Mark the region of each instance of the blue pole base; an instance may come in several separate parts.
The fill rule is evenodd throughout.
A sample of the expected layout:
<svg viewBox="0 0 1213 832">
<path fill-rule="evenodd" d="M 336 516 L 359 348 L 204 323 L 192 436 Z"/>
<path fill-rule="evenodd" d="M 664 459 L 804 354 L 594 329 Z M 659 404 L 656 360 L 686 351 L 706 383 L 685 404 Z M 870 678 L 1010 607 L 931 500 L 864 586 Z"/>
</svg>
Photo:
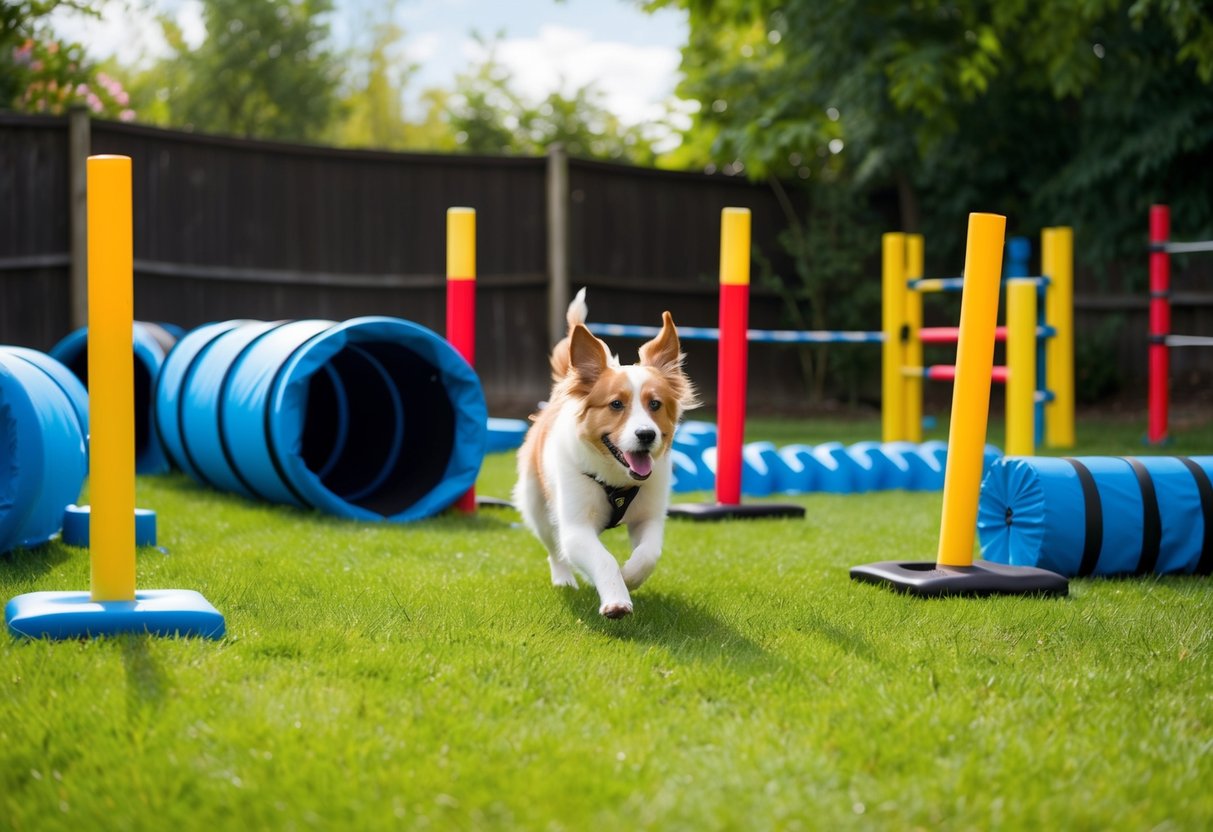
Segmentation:
<svg viewBox="0 0 1213 832">
<path fill-rule="evenodd" d="M 225 633 L 225 619 L 200 593 L 189 590 L 138 590 L 134 601 L 92 601 L 88 591 L 34 592 L 15 597 L 6 604 L 5 617 L 10 634 L 20 638 L 79 639 L 128 633 L 145 633 L 158 636 L 195 636 L 212 639 L 222 638 Z"/>
<path fill-rule="evenodd" d="M 90 547 L 90 528 L 91 506 L 67 505 L 64 512 L 61 542 L 67 545 L 85 548 Z M 135 508 L 135 543 L 137 547 L 148 546 L 155 546 L 157 542 L 157 516 L 155 511 L 150 509 Z"/>
</svg>

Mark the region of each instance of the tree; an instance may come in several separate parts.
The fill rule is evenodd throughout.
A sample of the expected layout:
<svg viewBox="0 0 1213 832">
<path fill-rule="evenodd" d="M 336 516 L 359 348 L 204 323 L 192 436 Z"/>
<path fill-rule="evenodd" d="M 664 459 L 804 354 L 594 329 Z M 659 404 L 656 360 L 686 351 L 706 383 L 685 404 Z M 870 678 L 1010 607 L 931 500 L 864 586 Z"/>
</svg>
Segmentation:
<svg viewBox="0 0 1213 832">
<path fill-rule="evenodd" d="M 1120 278 L 1122 291 L 1142 291 L 1145 270 L 1105 268 L 1118 259 L 1141 263 L 1144 218 L 1150 201 L 1168 201 L 1185 217 L 1185 230 L 1197 237 L 1213 234 L 1213 12 L 1198 0 L 918 0 L 910 4 L 895 0 L 657 0 L 649 6 L 677 5 L 689 11 L 690 37 L 683 51 L 681 96 L 700 103 L 683 157 L 701 149 L 696 162 L 770 181 L 784 203 L 788 230 L 782 239 L 795 264 L 794 273 L 769 278 L 787 301 L 792 325 L 843 328 L 851 321 L 879 319 L 873 278 L 863 282 L 852 267 L 864 259 L 864 235 L 835 233 L 840 207 L 874 242 L 882 229 L 920 230 L 927 238 L 928 273 L 954 273 L 962 254 L 964 216 L 971 210 L 991 210 L 1008 215 L 1010 232 L 1034 236 L 1045 225 L 1072 224 L 1081 243 L 1077 255 L 1107 287 Z M 897 206 L 882 222 L 865 221 L 854 199 L 866 191 L 868 204 Z M 804 211 L 787 191 L 788 181 L 811 184 Z M 818 352 L 810 368 L 818 391 L 826 357 Z M 840 284 L 854 288 L 831 297 L 822 293 Z"/>
<path fill-rule="evenodd" d="M 71 106 L 84 106 L 95 114 L 128 120 L 134 117 L 129 95 L 120 83 L 89 60 L 82 44 L 63 41 L 54 35 L 49 22 L 49 15 L 58 8 L 71 9 L 87 15 L 98 16 L 103 3 L 68 0 L 23 0 L 19 2 L 0 4 L 0 106 L 28 112 L 62 114 Z"/>
<path fill-rule="evenodd" d="M 172 53 L 131 81 L 159 122 L 240 136 L 289 140 L 316 140 L 330 133 L 339 107 L 339 87 L 343 73 L 340 57 L 330 45 L 328 19 L 333 7 L 331 0 L 202 0 L 206 39 L 193 49 L 173 21 L 161 20 Z"/>
<path fill-rule="evenodd" d="M 661 0 L 689 10 L 691 37 L 683 53 L 684 82 L 679 94 L 701 102 L 694 130 L 714 130 L 713 162 L 742 161 L 749 176 L 841 177 L 863 186 L 896 188 L 902 227 L 943 238 L 957 235 L 931 232 L 956 228 L 956 216 L 981 204 L 1008 213 L 1014 226 L 1025 229 L 1064 222 L 1080 225 L 1086 255 L 1105 260 L 1137 244 L 1145 202 L 1162 196 L 1184 205 L 1193 227 L 1209 226 L 1213 214 L 1207 195 L 1213 178 L 1213 14 L 1199 0 L 1106 0 L 1031 2 L 1024 0 L 948 0 L 833 2 L 822 0 Z"/>
<path fill-rule="evenodd" d="M 624 124 L 609 109 L 600 90 L 591 84 L 576 89 L 570 94 L 554 90 L 538 103 L 529 101 L 514 89 L 512 76 L 497 58 L 492 41 L 481 41 L 487 46 L 485 59 L 457 77 L 453 94 L 442 101 L 447 110 L 444 116 L 462 150 L 475 153 L 543 154 L 549 145 L 560 142 L 573 156 L 651 164 L 655 156 L 651 143 L 637 127 Z"/>
</svg>

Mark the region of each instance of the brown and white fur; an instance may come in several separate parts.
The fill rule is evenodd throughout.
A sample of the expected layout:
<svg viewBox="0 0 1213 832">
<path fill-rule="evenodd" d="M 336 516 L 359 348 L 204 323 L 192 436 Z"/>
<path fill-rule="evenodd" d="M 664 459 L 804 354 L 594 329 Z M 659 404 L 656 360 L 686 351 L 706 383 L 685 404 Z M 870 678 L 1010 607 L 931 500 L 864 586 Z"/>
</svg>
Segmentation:
<svg viewBox="0 0 1213 832">
<path fill-rule="evenodd" d="M 630 614 L 633 608 L 630 594 L 651 575 L 661 554 L 664 526 L 671 485 L 670 445 L 681 414 L 697 405 L 694 388 L 682 370 L 683 357 L 672 316 L 665 311 L 661 333 L 639 348 L 640 363 L 625 366 L 584 325 L 588 311 L 583 287 L 567 309 L 568 335 L 554 347 L 551 358 L 554 384 L 547 406 L 531 417 L 534 422 L 519 453 L 515 501 L 526 524 L 547 549 L 553 586 L 577 588 L 576 572 L 591 582 L 600 594 L 600 614 L 614 619 Z M 633 551 L 622 567 L 598 539 L 612 516 L 604 485 L 621 488 L 640 487 L 621 520 L 627 528 Z"/>
</svg>

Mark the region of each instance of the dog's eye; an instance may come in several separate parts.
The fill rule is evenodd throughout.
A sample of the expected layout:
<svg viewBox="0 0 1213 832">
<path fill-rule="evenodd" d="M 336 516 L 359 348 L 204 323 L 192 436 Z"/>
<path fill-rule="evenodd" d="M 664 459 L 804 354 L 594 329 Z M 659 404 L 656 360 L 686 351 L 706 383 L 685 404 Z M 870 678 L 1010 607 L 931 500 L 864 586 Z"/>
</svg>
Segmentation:
<svg viewBox="0 0 1213 832">
<path fill-rule="evenodd" d="M 658 411 L 662 406 L 662 401 L 655 399 L 649 401 L 648 407 L 652 411 Z"/>
<path fill-rule="evenodd" d="M 613 410 L 618 411 L 622 411 L 624 408 L 624 404 L 620 399 L 616 399 L 610 402 L 609 407 Z"/>
</svg>

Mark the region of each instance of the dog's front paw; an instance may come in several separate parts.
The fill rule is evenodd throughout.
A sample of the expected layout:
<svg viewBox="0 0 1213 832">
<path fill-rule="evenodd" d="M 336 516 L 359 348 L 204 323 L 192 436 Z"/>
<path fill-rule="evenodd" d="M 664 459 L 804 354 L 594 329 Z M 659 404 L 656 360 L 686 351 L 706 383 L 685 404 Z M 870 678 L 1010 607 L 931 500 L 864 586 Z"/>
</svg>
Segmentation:
<svg viewBox="0 0 1213 832">
<path fill-rule="evenodd" d="M 642 585 L 654 571 L 656 564 L 654 560 L 647 558 L 639 559 L 633 556 L 624 565 L 621 570 L 623 579 L 628 590 L 633 591 Z"/>
<path fill-rule="evenodd" d="M 630 603 L 616 602 L 604 603 L 600 608 L 600 614 L 606 618 L 617 619 L 624 617 L 632 613 L 632 606 Z"/>
</svg>

